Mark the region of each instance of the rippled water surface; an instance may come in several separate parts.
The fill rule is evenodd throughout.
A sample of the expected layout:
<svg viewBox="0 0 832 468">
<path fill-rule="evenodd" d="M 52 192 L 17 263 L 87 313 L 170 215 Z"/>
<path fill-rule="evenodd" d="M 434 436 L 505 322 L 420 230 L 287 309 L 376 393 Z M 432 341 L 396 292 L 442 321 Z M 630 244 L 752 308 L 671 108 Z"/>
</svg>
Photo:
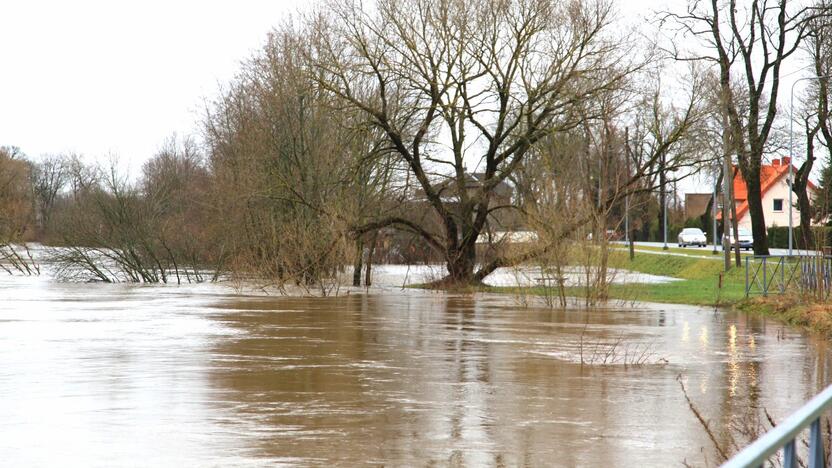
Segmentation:
<svg viewBox="0 0 832 468">
<path fill-rule="evenodd" d="M 676 379 L 680 374 L 694 401 L 716 425 L 746 413 L 749 407 L 766 409 L 781 418 L 815 393 L 830 379 L 825 343 L 769 320 L 726 312 L 679 306 L 623 305 L 588 311 L 521 308 L 509 297 L 452 295 L 392 290 L 330 298 L 243 297 L 222 286 L 162 287 L 57 283 L 44 278 L 0 277 L 0 463 L 4 466 L 302 466 L 314 465 L 459 466 L 660 466 L 703 463 L 711 453 L 709 442 L 689 410 Z M 581 354 L 596 364 L 581 366 Z M 644 365 L 624 366 L 624 361 L 644 361 Z M 614 365 L 597 365 L 606 357 Z"/>
</svg>

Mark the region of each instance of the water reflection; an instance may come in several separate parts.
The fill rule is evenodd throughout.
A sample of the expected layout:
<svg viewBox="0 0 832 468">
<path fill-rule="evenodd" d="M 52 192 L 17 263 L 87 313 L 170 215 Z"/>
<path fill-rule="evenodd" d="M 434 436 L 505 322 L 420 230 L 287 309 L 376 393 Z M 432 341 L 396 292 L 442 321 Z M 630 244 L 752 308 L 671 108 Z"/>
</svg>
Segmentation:
<svg viewBox="0 0 832 468">
<path fill-rule="evenodd" d="M 720 428 L 719 435 L 727 441 L 726 425 L 754 408 L 766 408 L 776 417 L 784 416 L 827 383 L 830 370 L 827 343 L 757 317 L 674 306 L 567 311 L 517 308 L 509 298 L 403 292 L 328 298 L 237 297 L 215 286 L 167 288 L 56 284 L 38 280 L 2 279 L 0 285 L 0 399 L 0 459 L 11 465 L 48 465 L 58 457 L 69 465 L 190 465 L 338 465 L 377 464 L 400 466 L 589 466 L 704 464 L 700 447 L 711 447 L 688 408 L 676 379 L 680 374 L 696 405 Z M 654 353 L 649 365 L 633 367 L 581 365 L 582 348 L 620 342 L 623 346 L 644 345 Z"/>
</svg>

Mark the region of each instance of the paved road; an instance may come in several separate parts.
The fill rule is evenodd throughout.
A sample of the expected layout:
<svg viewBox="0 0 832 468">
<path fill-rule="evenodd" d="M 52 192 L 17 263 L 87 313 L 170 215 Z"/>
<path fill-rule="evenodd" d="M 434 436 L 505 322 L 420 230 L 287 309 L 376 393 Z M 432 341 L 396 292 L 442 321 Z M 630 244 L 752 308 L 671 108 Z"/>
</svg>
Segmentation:
<svg viewBox="0 0 832 468">
<path fill-rule="evenodd" d="M 636 242 L 634 247 L 638 248 L 639 246 L 660 247 L 664 245 L 662 242 Z M 704 251 L 712 251 L 714 246 L 709 244 L 705 247 L 698 247 L 692 246 L 684 248 L 686 249 Z M 771 255 L 788 255 L 788 249 L 769 249 Z M 805 250 L 801 251 L 794 249 L 792 254 L 796 255 L 802 253 L 808 253 Z M 668 247 L 674 248 L 679 246 L 675 242 L 671 243 L 669 241 Z M 626 245 L 623 241 L 619 241 L 618 244 Z M 721 253 L 721 246 L 717 248 Z M 746 253 L 750 251 L 742 251 Z"/>
</svg>

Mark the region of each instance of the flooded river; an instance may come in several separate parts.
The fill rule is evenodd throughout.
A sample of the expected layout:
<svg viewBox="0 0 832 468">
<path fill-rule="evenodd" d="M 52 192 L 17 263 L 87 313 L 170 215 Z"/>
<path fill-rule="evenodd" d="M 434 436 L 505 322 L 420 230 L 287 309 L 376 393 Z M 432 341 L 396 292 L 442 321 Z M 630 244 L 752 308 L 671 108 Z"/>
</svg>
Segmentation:
<svg viewBox="0 0 832 468">
<path fill-rule="evenodd" d="M 209 285 L 175 287 L 55 283 L 46 278 L 0 277 L 0 463 L 4 466 L 349 466 L 680 466 L 683 461 L 700 466 L 713 454 L 706 436 L 689 410 L 676 377 L 681 375 L 693 401 L 717 428 L 755 408 L 767 408 L 777 419 L 786 416 L 831 379 L 826 343 L 774 322 L 734 313 L 679 306 L 620 305 L 588 311 L 521 308 L 508 296 L 460 296 L 393 289 L 333 298 L 242 297 L 226 287 Z"/>
</svg>

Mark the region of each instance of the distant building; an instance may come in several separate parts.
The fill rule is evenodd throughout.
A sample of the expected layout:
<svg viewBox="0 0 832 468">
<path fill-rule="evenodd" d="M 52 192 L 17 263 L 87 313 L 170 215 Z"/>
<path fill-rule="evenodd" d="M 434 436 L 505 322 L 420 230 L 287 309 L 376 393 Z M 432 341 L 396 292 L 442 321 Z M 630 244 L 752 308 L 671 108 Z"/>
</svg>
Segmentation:
<svg viewBox="0 0 832 468">
<path fill-rule="evenodd" d="M 524 231 L 525 221 L 522 215 L 518 210 L 511 208 L 514 202 L 515 192 L 514 188 L 505 181 L 501 181 L 494 187 L 490 202 L 493 211 L 489 215 L 486 230 L 493 232 L 507 232 Z M 467 173 L 463 175 L 463 187 L 458 186 L 456 179 L 449 176 L 433 185 L 433 189 L 437 193 L 450 212 L 456 211 L 461 197 L 460 190 L 464 190 L 469 195 L 474 196 L 476 191 L 480 189 L 485 179 L 485 173 Z M 429 227 L 430 232 L 442 232 L 440 221 L 428 203 L 424 191 L 419 187 L 415 192 L 411 201 L 413 205 L 410 211 L 411 217 L 415 214 L 424 227 Z"/>
<path fill-rule="evenodd" d="M 713 195 L 712 193 L 686 193 L 684 202 L 685 214 L 685 219 L 698 218 L 705 214 L 710 209 L 711 199 Z"/>
<path fill-rule="evenodd" d="M 767 227 L 780 226 L 789 226 L 789 221 L 789 196 L 788 175 L 790 166 L 796 175 L 797 170 L 791 163 L 791 157 L 772 160 L 772 165 L 761 165 L 761 188 L 764 216 Z M 748 195 L 747 187 L 739 171 L 736 172 L 733 182 L 733 188 L 739 227 L 751 229 L 751 219 L 749 214 Z M 794 207 L 792 211 L 793 226 L 798 226 L 800 222 L 800 215 L 797 205 L 796 197 L 793 197 Z M 808 190 L 813 193 L 818 188 L 809 180 Z M 721 219 L 723 213 L 719 212 L 716 218 Z M 810 199 L 814 194 L 810 193 Z"/>
<path fill-rule="evenodd" d="M 454 203 L 459 200 L 459 197 L 457 181 L 452 177 L 448 176 L 443 180 L 435 185 L 434 189 L 444 202 L 450 203 Z M 514 193 L 514 189 L 506 181 L 501 181 L 494 187 L 492 197 L 492 206 L 505 206 L 511 204 Z M 465 190 L 471 195 L 482 187 L 485 179 L 485 173 L 470 173 L 466 172 L 463 176 L 464 186 Z M 424 193 L 420 188 L 417 192 L 417 197 L 424 197 Z"/>
</svg>

